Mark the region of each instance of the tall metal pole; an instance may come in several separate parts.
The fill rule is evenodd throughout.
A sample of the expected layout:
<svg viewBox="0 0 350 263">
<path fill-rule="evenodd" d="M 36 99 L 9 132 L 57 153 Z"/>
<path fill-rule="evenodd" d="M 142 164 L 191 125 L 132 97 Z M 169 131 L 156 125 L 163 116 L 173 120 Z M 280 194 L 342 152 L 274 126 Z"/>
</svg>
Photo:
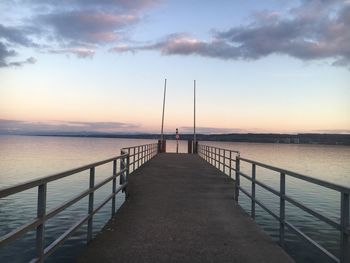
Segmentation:
<svg viewBox="0 0 350 263">
<path fill-rule="evenodd" d="M 164 119 L 165 103 L 166 91 L 167 79 L 165 79 L 164 88 L 164 92 L 163 105 L 162 118 L 161 133 L 161 142 L 163 143 L 164 138 L 163 131 L 164 123 Z"/>
<path fill-rule="evenodd" d="M 194 148 L 193 146 L 194 151 L 192 152 L 196 153 L 195 148 L 196 150 L 196 80 L 194 80 L 194 140 L 193 144 L 194 142 Z"/>
</svg>

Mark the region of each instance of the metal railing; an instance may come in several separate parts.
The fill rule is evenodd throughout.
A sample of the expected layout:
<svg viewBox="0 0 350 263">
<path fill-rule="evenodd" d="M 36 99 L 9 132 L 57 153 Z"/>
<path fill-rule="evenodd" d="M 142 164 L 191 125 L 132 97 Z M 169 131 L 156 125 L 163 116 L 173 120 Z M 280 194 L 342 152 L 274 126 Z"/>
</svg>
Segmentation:
<svg viewBox="0 0 350 263">
<path fill-rule="evenodd" d="M 238 151 L 234 151 L 200 144 L 198 153 L 205 160 L 232 178 L 232 171 L 235 171 L 235 199 L 238 203 L 239 190 L 251 199 L 251 217 L 255 220 L 255 208 L 257 204 L 272 216 L 279 222 L 279 239 L 281 247 L 284 248 L 285 240 L 285 227 L 286 227 L 304 240 L 309 243 L 333 261 L 343 263 L 350 262 L 350 241 L 349 202 L 350 188 L 339 185 L 315 178 L 297 173 L 252 160 L 241 157 Z M 336 191 L 340 194 L 340 222 L 335 221 L 310 208 L 286 194 L 286 175 L 295 178 L 329 189 Z M 291 204 L 331 226 L 340 232 L 340 258 L 337 257 L 323 247 L 286 219 L 285 212 L 286 208 L 285 203 L 286 201 Z M 279 197 L 279 214 L 275 213 L 259 200 L 256 197 L 256 185 L 261 187 Z M 256 179 L 257 176 L 256 167 L 261 167 L 279 173 L 279 191 Z M 245 178 L 251 182 L 251 187 L 250 192 L 239 185 L 241 176 Z M 241 162 L 251 164 L 251 176 L 240 171 Z M 236 153 L 236 156 L 232 157 L 232 153 Z M 225 168 L 230 169 L 227 174 Z M 236 167 L 231 166 L 233 161 Z"/>
<path fill-rule="evenodd" d="M 106 204 L 112 199 L 111 215 L 113 216 L 116 211 L 116 195 L 121 191 L 125 191 L 125 198 L 127 198 L 127 189 L 129 172 L 131 167 L 133 172 L 156 155 L 158 145 L 156 143 L 131 147 L 123 148 L 119 156 L 114 157 L 63 172 L 33 180 L 10 187 L 0 189 L 0 199 L 29 189 L 38 188 L 37 203 L 37 217 L 26 223 L 14 230 L 0 237 L 0 247 L 5 245 L 12 241 L 16 240 L 29 231 L 36 230 L 36 257 L 29 262 L 41 262 L 58 248 L 85 223 L 87 222 L 87 243 L 92 239 L 93 221 L 93 216 Z M 46 212 L 47 188 L 47 184 L 51 182 L 88 170 L 89 170 L 89 188 L 60 205 Z M 87 211 L 87 215 L 82 218 L 73 225 L 48 246 L 45 246 L 45 222 L 87 196 L 89 197 Z M 95 168 L 108 163 L 113 163 L 113 168 L 112 175 L 95 185 Z M 112 180 L 112 188 L 111 192 L 101 203 L 96 206 L 94 204 L 94 192 L 98 189 L 106 184 Z M 117 188 L 117 179 L 118 175 L 120 180 L 120 184 Z M 134 160 L 130 164 L 130 157 Z M 119 159 L 119 167 L 116 165 Z"/>
<path fill-rule="evenodd" d="M 132 172 L 140 167 L 146 162 L 150 160 L 152 158 L 157 154 L 159 150 L 158 147 L 159 147 L 158 143 L 154 143 L 152 144 L 148 144 L 131 147 L 128 147 L 121 149 L 128 154 L 130 158 L 130 162 L 129 167 L 131 171 Z"/>
</svg>

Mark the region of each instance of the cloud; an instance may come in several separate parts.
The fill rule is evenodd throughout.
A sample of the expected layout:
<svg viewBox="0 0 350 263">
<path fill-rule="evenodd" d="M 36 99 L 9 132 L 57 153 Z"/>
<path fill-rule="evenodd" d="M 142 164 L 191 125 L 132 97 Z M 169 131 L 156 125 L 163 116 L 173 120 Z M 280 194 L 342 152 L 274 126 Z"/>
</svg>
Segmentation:
<svg viewBox="0 0 350 263">
<path fill-rule="evenodd" d="M 7 66 L 20 67 L 27 64 L 35 64 L 37 61 L 37 59 L 33 57 L 30 57 L 25 60 L 23 61 L 16 61 L 8 63 Z"/>
<path fill-rule="evenodd" d="M 137 0 L 133 1 L 121 0 L 63 0 L 58 2 L 53 0 L 19 0 L 16 4 L 22 11 L 12 15 L 13 19 L 7 25 L 5 19 L 0 26 L 0 67 L 13 66 L 28 64 L 33 60 L 29 58 L 23 62 L 10 61 L 11 58 L 17 55 L 20 48 L 29 48 L 44 52 L 59 54 L 74 54 L 81 58 L 92 57 L 98 48 L 113 43 L 126 39 L 130 27 L 140 22 L 144 15 L 144 10 L 158 3 L 160 0 Z M 2 8 L 15 11 L 13 1 L 5 0 L 0 4 Z"/>
<path fill-rule="evenodd" d="M 75 55 L 79 58 L 86 58 L 90 57 L 91 58 L 94 56 L 95 52 L 95 50 L 94 49 L 84 48 L 65 48 L 67 49 L 62 49 L 50 50 L 47 52 L 54 54 L 71 54 Z"/>
<path fill-rule="evenodd" d="M 304 0 L 300 6 L 292 9 L 284 15 L 274 11 L 263 11 L 253 14 L 252 20 L 249 24 L 233 27 L 225 31 L 216 30 L 211 33 L 211 40 L 202 40 L 185 33 L 169 35 L 163 39 L 152 44 L 134 46 L 118 45 L 110 50 L 117 52 L 152 50 L 156 50 L 165 55 L 195 55 L 226 60 L 256 60 L 274 54 L 286 55 L 304 60 L 332 59 L 335 66 L 350 66 L 350 2 L 338 0 Z"/>
<path fill-rule="evenodd" d="M 112 9 L 123 12 L 130 11 L 138 12 L 157 4 L 161 0 L 132 0 L 134 1 L 126 0 L 60 0 L 60 4 L 58 5 L 56 0 L 28 0 L 24 1 L 22 0 L 23 4 L 35 5 L 40 7 L 45 6 L 51 9 L 51 8 L 55 7 L 56 9 L 62 7 L 66 9 L 77 9 L 81 8 L 98 9 Z"/>
<path fill-rule="evenodd" d="M 7 63 L 7 59 L 16 55 L 16 52 L 13 50 L 9 50 L 7 46 L 4 43 L 0 42 L 0 67 L 4 67 L 8 66 Z"/>
<path fill-rule="evenodd" d="M 70 12 L 66 12 L 43 15 L 37 19 L 41 21 L 52 28 L 54 32 L 53 37 L 59 40 L 67 40 L 69 41 L 86 43 L 101 44 L 118 40 L 120 37 L 122 29 L 137 22 L 139 18 L 135 15 L 117 14 L 100 12 L 90 11 L 74 11 Z"/>
<path fill-rule="evenodd" d="M 0 67 L 21 66 L 25 64 L 33 64 L 36 62 L 36 58 L 30 57 L 23 61 L 15 61 L 9 62 L 8 60 L 18 55 L 18 52 L 14 51 L 14 47 L 20 46 L 29 47 L 38 47 L 38 45 L 28 38 L 26 34 L 29 34 L 30 30 L 29 28 L 21 28 L 21 29 L 13 27 L 7 27 L 1 24 L 0 25 Z"/>
<path fill-rule="evenodd" d="M 12 120 L 0 119 L 0 133 L 13 134 L 33 133 L 48 132 L 123 132 L 132 130 L 139 127 L 138 124 L 118 122 L 87 122 L 61 121 L 39 122 L 33 122 L 18 120 Z"/>
<path fill-rule="evenodd" d="M 4 43 L 0 42 L 0 68 L 3 67 L 18 67 L 22 66 L 26 64 L 32 64 L 36 63 L 36 59 L 34 57 L 30 57 L 23 61 L 15 61 L 9 62 L 7 61 L 8 59 L 17 55 L 17 52 L 13 50 L 8 49 L 8 48 Z"/>
<path fill-rule="evenodd" d="M 1 38 L 8 42 L 27 47 L 37 47 L 38 45 L 31 40 L 28 36 L 29 34 L 34 33 L 32 29 L 28 27 L 17 27 L 19 28 L 13 27 L 8 27 L 1 24 L 0 25 L 0 38 Z"/>
</svg>

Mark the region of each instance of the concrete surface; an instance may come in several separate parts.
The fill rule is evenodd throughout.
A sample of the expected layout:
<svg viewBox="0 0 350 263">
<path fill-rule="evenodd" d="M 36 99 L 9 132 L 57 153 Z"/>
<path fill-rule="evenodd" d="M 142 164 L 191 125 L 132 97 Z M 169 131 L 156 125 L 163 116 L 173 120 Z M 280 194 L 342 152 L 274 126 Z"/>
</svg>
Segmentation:
<svg viewBox="0 0 350 263">
<path fill-rule="evenodd" d="M 103 231 L 87 246 L 77 259 L 78 262 L 221 262 L 264 262 L 273 263 L 294 262 L 291 258 L 258 227 L 251 219 L 234 201 L 234 181 L 224 175 L 204 161 L 198 155 L 161 153 L 129 176 L 129 197 L 110 222 L 105 226 Z"/>
</svg>

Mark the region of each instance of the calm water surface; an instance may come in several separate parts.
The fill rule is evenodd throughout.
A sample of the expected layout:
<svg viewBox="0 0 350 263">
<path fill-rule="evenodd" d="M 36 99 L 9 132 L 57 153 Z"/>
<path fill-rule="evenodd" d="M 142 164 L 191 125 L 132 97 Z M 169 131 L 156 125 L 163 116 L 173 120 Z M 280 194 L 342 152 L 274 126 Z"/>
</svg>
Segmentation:
<svg viewBox="0 0 350 263">
<path fill-rule="evenodd" d="M 115 139 L 103 138 L 34 137 L 30 136 L 0 136 L 0 187 L 4 187 L 104 159 L 118 155 L 123 147 L 156 142 L 153 140 Z M 273 144 L 211 142 L 205 142 L 206 144 L 240 151 L 242 156 L 350 187 L 350 147 L 336 146 Z M 287 194 L 329 217 L 339 221 L 339 215 L 340 197 L 338 193 L 295 179 L 287 179 Z M 36 189 L 26 191 L 0 200 L 0 235 L 7 233 L 29 220 L 35 217 L 36 205 Z M 338 255 L 339 233 L 311 216 L 286 203 L 286 215 L 287 219 L 335 254 Z M 47 210 L 51 209 L 72 197 L 77 193 L 86 189 L 88 185 L 88 172 L 83 172 L 73 176 L 48 184 L 48 191 Z M 47 222 L 46 231 L 46 244 L 50 243 L 70 227 L 76 220 L 87 214 L 87 197 L 79 202 L 66 211 L 62 212 Z M 35 254 L 34 244 L 35 234 L 33 230 L 6 248 L 0 248 L 0 262 L 28 262 Z M 291 233 L 287 232 L 287 250 L 299 262 L 328 262 L 320 254 Z M 49 258 L 48 262 L 64 262 L 71 261 L 85 244 L 86 234 L 86 224 L 76 234 Z M 278 240 L 278 223 L 270 216 L 257 207 L 256 216 L 257 221 L 274 239 Z M 109 219 L 111 214 L 111 204 L 108 204 L 94 216 L 94 235 L 98 232 Z M 262 169 L 257 169 L 257 178 L 276 189 L 280 186 L 278 174 Z M 257 186 L 257 197 L 277 213 L 279 201 L 276 197 Z M 96 183 L 112 174 L 112 164 L 107 164 L 96 169 Z M 107 184 L 96 192 L 95 203 L 101 202 L 111 191 L 111 185 Z M 240 203 L 246 211 L 250 213 L 250 201 L 241 193 Z M 167 141 L 167 151 L 175 151 L 175 141 Z M 186 152 L 187 142 L 180 141 L 179 152 Z M 250 173 L 252 168 L 248 165 L 242 165 L 243 172 Z M 120 193 L 117 197 L 118 208 L 122 203 L 124 196 Z M 242 186 L 249 190 L 250 186 L 249 182 L 241 179 Z"/>
</svg>

